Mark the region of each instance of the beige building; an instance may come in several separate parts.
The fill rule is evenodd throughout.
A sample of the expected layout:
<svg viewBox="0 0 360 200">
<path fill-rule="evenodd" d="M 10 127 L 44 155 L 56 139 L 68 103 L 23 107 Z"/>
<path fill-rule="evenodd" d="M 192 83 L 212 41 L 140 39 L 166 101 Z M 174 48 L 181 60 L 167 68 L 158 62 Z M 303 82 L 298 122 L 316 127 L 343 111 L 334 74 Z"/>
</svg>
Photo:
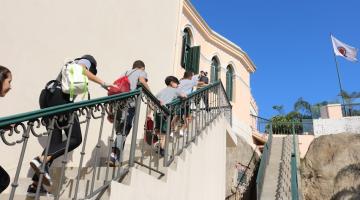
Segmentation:
<svg viewBox="0 0 360 200">
<path fill-rule="evenodd" d="M 2 31 L 0 39 L 0 64 L 10 67 L 14 74 L 13 89 L 6 98 L 1 100 L 2 116 L 38 109 L 38 96 L 47 81 L 55 78 L 65 60 L 77 57 L 87 53 L 95 56 L 99 62 L 98 76 L 110 83 L 129 68 L 134 60 L 140 59 L 145 62 L 149 77 L 149 83 L 155 93 L 165 86 L 163 82 L 164 77 L 174 74 L 181 78 L 184 69 L 182 59 L 184 37 L 188 36 L 188 41 L 189 48 L 199 46 L 199 69 L 207 71 L 211 80 L 221 79 L 226 88 L 231 90 L 229 95 L 233 105 L 233 127 L 235 132 L 251 141 L 250 114 L 256 104 L 251 95 L 250 76 L 257 69 L 250 58 L 240 47 L 218 34 L 210 28 L 189 1 L 178 0 L 174 1 L 158 0 L 150 2 L 142 0 L 112 0 L 105 2 L 80 0 L 76 1 L 44 1 L 38 0 L 18 1 L 1 0 L 1 16 L 0 24 Z M 99 97 L 107 94 L 101 88 L 92 83 L 91 87 L 92 97 Z"/>
<path fill-rule="evenodd" d="M 109 0 L 105 1 L 91 0 L 64 0 L 60 1 L 50 0 L 0 0 L 0 25 L 1 29 L 0 38 L 0 64 L 9 67 L 13 74 L 13 82 L 11 91 L 6 98 L 2 98 L 0 102 L 1 110 L 0 116 L 6 116 L 38 109 L 38 99 L 40 92 L 48 81 L 55 79 L 66 59 L 79 57 L 85 54 L 91 54 L 98 60 L 98 76 L 107 82 L 111 82 L 117 78 L 129 68 L 135 60 L 140 59 L 145 62 L 152 92 L 156 93 L 165 87 L 164 78 L 169 75 L 175 75 L 180 78 L 186 69 L 197 72 L 201 70 L 207 71 L 211 82 L 221 79 L 233 106 L 232 113 L 232 131 L 236 134 L 245 138 L 247 142 L 252 144 L 251 131 L 251 119 L 250 114 L 258 114 L 258 108 L 251 92 L 250 79 L 256 68 L 249 56 L 238 46 L 220 35 L 211 29 L 188 0 Z M 42 150 L 37 140 L 29 141 L 30 148 L 26 155 L 28 161 Z M 92 98 L 105 96 L 106 92 L 99 86 L 91 83 L 90 88 Z M 7 160 L 3 160 L 1 164 L 11 171 L 16 169 L 17 157 L 12 157 Z M 0 144 L 0 151 L 5 152 L 12 152 L 17 155 L 20 151 L 20 147 L 10 148 Z M 88 146 L 96 145 L 96 138 L 89 137 Z M 111 125 L 105 125 L 104 130 L 111 130 Z M 77 161 L 79 157 L 73 156 L 71 161 Z M 91 154 L 87 154 L 85 160 L 90 160 Z M 224 171 L 218 178 L 224 177 Z M 74 155 L 80 154 L 76 149 Z M 224 156 L 219 161 L 224 162 Z"/>
<path fill-rule="evenodd" d="M 246 138 L 248 142 L 252 143 L 250 125 L 251 121 L 250 114 L 256 114 L 258 109 L 257 110 L 256 102 L 253 98 L 251 93 L 250 80 L 251 74 L 255 72 L 256 68 L 249 56 L 239 47 L 235 44 L 220 35 L 210 28 L 189 1 L 184 1 L 178 29 L 179 29 L 179 34 L 177 44 L 177 51 L 175 61 L 175 73 L 180 76 L 183 70 L 181 64 L 181 56 L 183 52 L 183 45 L 187 43 L 187 39 L 190 47 L 194 47 L 198 46 L 200 50 L 199 55 L 199 66 L 200 70 L 207 71 L 210 81 L 214 81 L 219 79 L 223 82 L 233 106 L 233 128 L 234 132 Z M 182 44 L 180 40 L 186 40 L 182 42 Z"/>
</svg>

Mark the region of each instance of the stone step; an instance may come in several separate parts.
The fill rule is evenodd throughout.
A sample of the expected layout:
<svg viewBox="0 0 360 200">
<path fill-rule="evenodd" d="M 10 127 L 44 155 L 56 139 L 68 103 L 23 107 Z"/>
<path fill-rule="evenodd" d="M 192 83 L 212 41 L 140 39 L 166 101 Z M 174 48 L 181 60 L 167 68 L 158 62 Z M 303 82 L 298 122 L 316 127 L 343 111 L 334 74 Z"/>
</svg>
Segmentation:
<svg viewBox="0 0 360 200">
<path fill-rule="evenodd" d="M 123 171 L 123 167 L 122 167 L 119 172 L 119 167 L 112 167 L 102 166 L 100 167 L 83 167 L 80 171 L 80 180 L 92 180 L 93 176 L 95 177 L 95 180 L 109 180 L 119 176 L 117 175 Z M 76 179 L 78 176 L 78 167 L 68 167 L 66 168 L 65 169 L 65 178 L 70 179 Z M 60 179 L 61 171 L 61 167 L 58 167 L 51 169 L 51 176 L 54 182 L 55 182 Z M 95 169 L 95 174 L 94 172 Z"/>
<path fill-rule="evenodd" d="M 29 197 L 25 195 L 15 195 L 13 199 L 14 200 L 33 200 L 36 198 L 32 197 Z M 40 196 L 39 200 L 52 200 L 55 198 L 51 195 L 47 195 L 49 196 Z M 10 194 L 1 194 L 0 199 L 1 200 L 8 200 L 10 196 Z M 72 199 L 64 198 L 60 198 L 63 200 L 70 200 Z"/>
<path fill-rule="evenodd" d="M 60 199 L 71 199 L 74 195 L 76 183 L 76 179 L 68 179 L 66 178 L 62 187 L 60 191 Z M 15 199 L 35 199 L 32 197 L 28 197 L 27 195 L 27 191 L 28 187 L 32 182 L 30 178 L 20 178 L 18 182 L 19 183 L 15 193 Z M 80 180 L 79 183 L 79 188 L 77 194 L 77 195 L 79 199 L 83 199 L 85 196 L 90 194 L 91 184 L 91 180 Z M 58 187 L 58 183 L 55 182 L 52 186 L 53 187 L 48 187 L 47 189 L 50 194 L 47 196 L 42 196 L 41 199 L 53 199 L 53 195 L 56 191 Z M 11 188 L 9 188 L 1 194 L 0 199 L 8 199 L 10 194 Z M 94 181 L 94 190 L 104 185 L 104 181 Z M 108 195 L 102 195 L 105 197 L 109 196 L 109 195 L 109 191 L 104 193 Z"/>
</svg>

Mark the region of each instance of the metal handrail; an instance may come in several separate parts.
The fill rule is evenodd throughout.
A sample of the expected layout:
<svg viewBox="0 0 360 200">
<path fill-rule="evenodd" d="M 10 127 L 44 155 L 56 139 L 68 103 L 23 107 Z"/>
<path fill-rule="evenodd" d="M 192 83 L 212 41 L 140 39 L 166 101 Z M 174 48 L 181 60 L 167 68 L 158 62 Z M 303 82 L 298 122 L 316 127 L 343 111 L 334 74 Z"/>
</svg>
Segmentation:
<svg viewBox="0 0 360 200">
<path fill-rule="evenodd" d="M 18 185 L 19 176 L 24 159 L 28 141 L 30 136 L 39 137 L 48 136 L 44 157 L 48 156 L 50 141 L 55 127 L 61 131 L 67 129 L 69 132 L 68 138 L 71 138 L 73 127 L 76 122 L 85 125 L 85 130 L 81 129 L 83 140 L 81 144 L 80 161 L 78 165 L 78 174 L 75 181 L 74 199 L 79 199 L 77 192 L 79 188 L 80 174 L 86 152 L 88 135 L 90 131 L 89 125 L 92 120 L 99 120 L 100 124 L 96 146 L 93 147 L 94 155 L 91 157 L 95 160 L 92 165 L 91 180 L 89 185 L 90 189 L 84 198 L 92 198 L 102 193 L 111 184 L 111 180 L 120 180 L 136 162 L 146 167 L 153 172 L 157 172 L 163 175 L 159 168 L 160 153 L 150 153 L 149 163 L 144 162 L 144 154 L 138 159 L 135 155 L 136 148 L 145 144 L 137 139 L 138 130 L 143 125 L 139 125 L 140 107 L 142 103 L 146 104 L 148 109 L 153 109 L 154 113 L 160 112 L 166 119 L 161 119 L 161 123 L 166 123 L 170 124 L 172 117 L 178 111 L 173 108 L 179 108 L 192 110 L 192 118 L 188 126 L 187 130 L 189 134 L 181 138 L 178 136 L 171 136 L 171 129 L 169 125 L 166 130 L 165 149 L 165 153 L 163 166 L 168 167 L 173 161 L 175 156 L 179 155 L 190 143 L 196 140 L 202 130 L 209 126 L 219 115 L 229 112 L 231 117 L 231 109 L 232 107 L 221 82 L 216 82 L 192 93 L 185 99 L 176 99 L 168 105 L 161 105 L 158 99 L 149 91 L 143 86 L 132 92 L 66 104 L 0 118 L 0 131 L 3 142 L 9 146 L 18 144 L 22 144 L 21 151 L 9 199 L 13 199 Z M 130 146 L 129 159 L 127 163 L 121 161 L 126 157 L 120 153 L 120 158 L 121 162 L 113 176 L 109 178 L 110 169 L 108 164 L 105 168 L 106 174 L 101 187 L 96 187 L 94 184 L 98 176 L 97 168 L 100 161 L 100 153 L 101 143 L 104 138 L 103 133 L 103 127 L 107 114 L 114 114 L 115 121 L 112 125 L 112 130 L 108 137 L 109 144 L 114 143 L 114 137 L 118 134 L 114 124 L 127 123 L 126 118 L 118 121 L 117 115 L 128 112 L 129 108 L 135 108 L 133 123 L 132 136 Z M 61 165 L 61 173 L 58 186 L 54 193 L 55 199 L 59 199 L 64 180 L 68 153 L 70 152 L 69 140 L 67 139 L 65 153 Z M 14 133 L 20 134 L 20 132 L 25 132 L 21 135 L 22 139 L 12 143 L 8 142 L 5 137 L 13 138 Z M 109 163 L 112 145 L 107 145 L 108 150 L 106 156 L 106 162 Z M 45 164 L 42 164 L 39 178 L 41 184 L 44 175 Z M 60 126 L 57 121 L 62 118 L 67 119 L 67 126 Z M 46 132 L 38 133 L 42 128 L 46 128 Z M 151 144 L 151 149 L 156 149 L 155 144 Z M 155 156 L 157 159 L 157 164 L 153 164 Z M 38 193 L 40 190 L 40 184 L 38 184 Z M 192 108 L 186 108 L 188 104 Z M 170 141 L 170 137 L 175 138 Z M 155 129 L 151 131 L 155 133 Z"/>
<path fill-rule="evenodd" d="M 297 147 L 295 131 L 293 131 L 292 140 L 293 138 L 293 146 L 291 154 L 291 190 L 292 200 L 298 200 L 299 198 L 298 184 L 298 179 L 297 174 L 298 176 L 297 169 Z"/>
<path fill-rule="evenodd" d="M 265 175 L 266 167 L 268 163 L 270 154 L 271 154 L 271 149 L 273 134 L 274 125 L 280 123 L 275 123 L 270 121 L 269 123 L 268 121 L 269 129 L 269 135 L 268 140 L 264 146 L 263 154 L 262 154 L 259 168 L 256 182 L 257 194 L 257 199 L 260 199 Z M 297 152 L 296 133 L 297 135 L 295 128 L 297 123 L 296 122 L 292 122 L 288 123 L 285 122 L 284 124 L 289 124 L 291 125 L 290 129 L 292 140 L 293 147 L 292 147 L 290 163 L 291 169 L 291 191 L 292 199 L 296 200 L 299 199 L 299 195 L 298 186 L 299 186 L 297 174 Z"/>
<path fill-rule="evenodd" d="M 261 117 L 256 115 L 250 114 L 251 117 L 259 119 L 270 122 L 271 120 Z"/>
<path fill-rule="evenodd" d="M 154 96 L 152 92 L 151 92 L 144 86 L 142 85 L 144 84 L 139 83 L 139 87 L 140 86 L 143 93 L 145 95 L 150 99 L 151 99 L 152 103 L 159 107 L 162 111 L 168 115 L 170 112 L 168 108 L 165 106 L 160 104 L 162 103 Z"/>
<path fill-rule="evenodd" d="M 190 94 L 185 98 L 177 98 L 165 106 L 170 110 L 170 115 L 167 119 L 167 123 L 171 123 L 174 116 L 181 116 L 189 110 L 193 112 L 189 126 L 192 126 L 187 128 L 187 131 L 192 133 L 192 135 L 189 135 L 179 143 L 179 139 L 176 138 L 177 141 L 170 141 L 170 134 L 177 130 L 173 127 L 168 126 L 168 130 L 166 132 L 166 146 L 165 153 L 164 166 L 169 166 L 174 159 L 175 155 L 178 155 L 182 153 L 183 149 L 187 147 L 190 143 L 196 139 L 200 132 L 202 130 L 218 116 L 222 113 L 221 110 L 226 110 L 230 112 L 230 117 L 229 122 L 231 126 L 231 113 L 232 107 L 230 102 L 227 96 L 221 81 L 216 82 L 208 85 L 195 91 Z M 206 96 L 208 102 L 205 103 L 204 96 Z M 200 101 L 202 100 L 204 101 L 201 105 Z M 181 120 L 179 120 L 177 124 L 179 124 Z"/>
<path fill-rule="evenodd" d="M 173 101 L 166 105 L 169 107 L 169 106 L 173 106 L 177 104 L 179 104 L 184 101 L 188 100 L 194 97 L 202 92 L 203 92 L 220 84 L 222 83 L 219 81 L 217 81 L 213 83 L 199 89 L 195 91 L 194 91 L 188 95 L 187 96 L 186 98 L 177 98 L 173 100 Z"/>
<path fill-rule="evenodd" d="M 106 103 L 118 100 L 122 100 L 128 98 L 132 96 L 138 95 L 140 94 L 140 90 L 134 90 L 136 91 L 109 96 L 97 98 L 94 99 L 71 103 L 55 106 L 50 107 L 33 111 L 9 116 L 0 118 L 0 127 L 2 127 L 10 124 L 14 124 L 19 122 L 26 121 L 38 118 L 50 116 L 59 113 L 67 112 L 82 108 L 83 107 L 95 105 L 99 103 Z"/>
</svg>

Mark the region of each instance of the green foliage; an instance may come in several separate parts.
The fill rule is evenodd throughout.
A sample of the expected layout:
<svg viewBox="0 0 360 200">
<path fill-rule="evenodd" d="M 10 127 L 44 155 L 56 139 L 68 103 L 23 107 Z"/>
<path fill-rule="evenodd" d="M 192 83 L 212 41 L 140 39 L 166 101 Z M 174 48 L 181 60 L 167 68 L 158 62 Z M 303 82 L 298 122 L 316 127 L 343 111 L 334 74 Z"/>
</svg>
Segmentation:
<svg viewBox="0 0 360 200">
<path fill-rule="evenodd" d="M 303 131 L 302 122 L 302 116 L 299 112 L 293 111 L 285 115 L 277 115 L 271 118 L 272 130 L 274 134 L 292 134 L 293 132 L 298 133 L 302 132 Z M 267 131 L 271 130 L 270 129 L 270 125 L 269 123 L 266 127 Z"/>
<path fill-rule="evenodd" d="M 279 113 L 279 115 L 283 115 L 284 113 L 284 106 L 282 105 L 273 105 L 275 106 L 271 107 Z"/>
</svg>

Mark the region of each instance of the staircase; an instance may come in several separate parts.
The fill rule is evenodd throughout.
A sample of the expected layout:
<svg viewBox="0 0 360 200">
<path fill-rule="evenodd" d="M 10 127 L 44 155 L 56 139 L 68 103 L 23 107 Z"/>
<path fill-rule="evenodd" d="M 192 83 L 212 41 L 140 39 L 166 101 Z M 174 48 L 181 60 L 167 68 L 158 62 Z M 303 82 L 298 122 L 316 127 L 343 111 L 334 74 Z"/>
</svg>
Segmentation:
<svg viewBox="0 0 360 200">
<path fill-rule="evenodd" d="M 16 142 L 9 142 L 6 138 L 1 137 L 6 145 L 19 147 L 20 151 L 16 152 L 19 156 L 18 167 L 14 174 L 11 186 L 1 194 L 0 199 L 117 199 L 121 197 L 125 199 L 177 199 L 181 200 L 190 199 L 222 199 L 225 195 L 225 178 L 226 140 L 227 132 L 231 132 L 231 105 L 220 81 L 192 93 L 184 100 L 176 100 L 166 107 L 162 106 L 154 96 L 144 88 L 133 92 L 53 107 L 0 119 L 0 128 L 15 124 L 8 129 L 0 129 L 2 135 L 8 135 L 22 127 L 22 138 Z M 28 169 L 28 161 L 33 155 L 25 154 L 33 143 L 34 136 L 40 138 L 51 133 L 51 124 L 46 131 L 42 125 L 41 120 L 47 118 L 52 125 L 64 113 L 70 113 L 69 122 L 69 127 L 77 116 L 82 126 L 83 143 L 71 154 L 73 158 L 68 164 L 67 153 L 60 159 L 58 164 L 51 167 L 50 173 L 54 183 L 52 187 L 47 189 L 52 195 L 31 198 L 26 196 L 26 191 L 31 179 L 23 171 Z M 142 104 L 148 114 L 149 108 L 154 113 L 162 113 L 163 117 L 161 123 L 171 122 L 173 116 L 179 115 L 177 110 L 184 109 L 189 105 L 192 110 L 191 118 L 188 122 L 187 135 L 181 136 L 174 127 L 167 127 L 164 150 L 166 156 L 162 156 L 157 152 L 159 144 L 148 145 L 144 141 L 142 120 L 146 117 L 140 108 Z M 127 111 L 128 105 L 136 103 L 136 108 L 132 131 L 128 137 L 122 153 L 120 166 L 111 167 L 107 165 L 111 150 L 111 146 L 114 136 L 114 124 L 107 128 L 106 115 L 111 109 Z M 179 128 L 182 124 L 180 119 L 175 126 Z M 145 130 L 157 134 L 155 127 L 151 130 Z M 205 95 L 208 102 L 202 101 Z M 104 141 L 108 141 L 107 145 Z"/>
</svg>

